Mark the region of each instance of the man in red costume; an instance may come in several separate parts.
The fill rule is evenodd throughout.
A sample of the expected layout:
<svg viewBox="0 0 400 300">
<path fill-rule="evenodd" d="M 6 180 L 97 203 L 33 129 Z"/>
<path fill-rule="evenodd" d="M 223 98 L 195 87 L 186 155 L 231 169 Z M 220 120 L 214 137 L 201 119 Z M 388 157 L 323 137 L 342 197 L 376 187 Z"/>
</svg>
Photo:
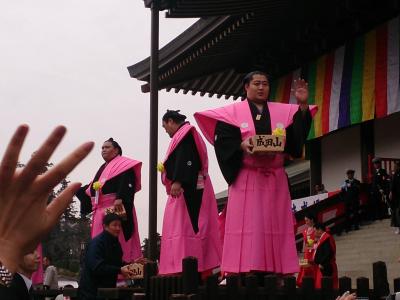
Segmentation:
<svg viewBox="0 0 400 300">
<path fill-rule="evenodd" d="M 338 288 L 338 271 L 336 261 L 336 246 L 335 241 L 332 235 L 325 231 L 325 226 L 318 222 L 315 226 L 315 236 L 317 241 L 315 245 L 315 250 L 313 258 L 314 263 L 317 265 L 315 277 L 315 288 L 321 288 L 321 283 L 322 277 L 332 277 L 333 281 L 333 288 Z"/>
</svg>

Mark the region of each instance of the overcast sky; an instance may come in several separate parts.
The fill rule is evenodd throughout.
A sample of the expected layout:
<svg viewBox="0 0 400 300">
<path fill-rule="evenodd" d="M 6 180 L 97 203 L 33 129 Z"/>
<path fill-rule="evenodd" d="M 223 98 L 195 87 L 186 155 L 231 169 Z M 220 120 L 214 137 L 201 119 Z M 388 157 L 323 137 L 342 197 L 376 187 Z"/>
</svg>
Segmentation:
<svg viewBox="0 0 400 300">
<path fill-rule="evenodd" d="M 60 123 L 68 127 L 67 135 L 51 161 L 56 163 L 77 145 L 88 140 L 96 141 L 96 148 L 82 164 L 70 175 L 69 180 L 86 183 L 91 180 L 102 162 L 100 148 L 103 141 L 112 137 L 122 145 L 124 155 L 143 161 L 142 189 L 135 197 L 141 240 L 147 236 L 148 222 L 148 155 L 149 133 L 149 94 L 142 94 L 140 88 L 141 82 L 131 78 L 126 68 L 148 56 L 150 49 L 150 11 L 145 8 L 142 0 L 70 0 L 66 1 L 48 0 L 0 0 L 0 119 L 2 123 L 0 127 L 0 155 L 5 151 L 5 144 L 19 124 L 28 123 L 31 129 L 19 161 L 25 162 L 53 128 Z M 168 108 L 181 109 L 193 124 L 193 112 L 224 105 L 229 102 L 221 99 L 163 92 L 160 95 L 159 116 Z M 164 45 L 192 24 L 195 19 L 165 19 L 162 12 L 160 18 L 160 45 Z M 213 149 L 208 145 L 210 160 L 210 172 L 216 193 L 224 189 L 226 185 L 217 166 Z M 163 186 L 158 182 L 158 227 L 160 232 L 166 198 Z M 162 160 L 170 139 L 159 126 L 159 160 Z"/>
</svg>

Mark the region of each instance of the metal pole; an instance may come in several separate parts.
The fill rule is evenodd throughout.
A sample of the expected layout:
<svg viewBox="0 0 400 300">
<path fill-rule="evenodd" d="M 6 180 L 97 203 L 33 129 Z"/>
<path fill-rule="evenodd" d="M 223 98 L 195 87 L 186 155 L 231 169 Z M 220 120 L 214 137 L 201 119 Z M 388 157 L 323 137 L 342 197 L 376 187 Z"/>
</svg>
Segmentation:
<svg viewBox="0 0 400 300">
<path fill-rule="evenodd" d="M 150 68 L 150 124 L 149 167 L 149 236 L 148 240 L 149 244 L 148 251 L 149 251 L 148 256 L 150 259 L 155 260 L 157 251 L 157 171 L 158 145 L 158 71 L 159 57 L 158 53 L 159 47 L 159 12 L 157 2 L 157 0 L 153 0 L 151 11 L 151 45 Z"/>
</svg>

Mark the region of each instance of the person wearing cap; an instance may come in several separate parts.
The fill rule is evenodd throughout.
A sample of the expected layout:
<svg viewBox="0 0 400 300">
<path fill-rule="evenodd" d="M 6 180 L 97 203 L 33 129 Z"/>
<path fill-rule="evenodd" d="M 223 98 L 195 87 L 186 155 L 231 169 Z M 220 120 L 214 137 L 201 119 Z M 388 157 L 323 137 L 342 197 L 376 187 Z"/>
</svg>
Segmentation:
<svg viewBox="0 0 400 300">
<path fill-rule="evenodd" d="M 299 104 L 286 104 L 269 101 L 270 91 L 270 83 L 266 72 L 254 71 L 245 76 L 242 87 L 246 95 L 245 100 L 222 107 L 194 113 L 194 116 L 204 136 L 214 147 L 218 163 L 222 173 L 229 186 L 221 270 L 228 273 L 261 273 L 290 274 L 299 272 L 299 263 L 295 243 L 291 201 L 284 166 L 285 159 L 302 157 L 303 147 L 308 135 L 313 115 L 317 112 L 317 107 L 308 105 L 308 85 L 302 78 L 293 83 L 293 97 Z M 282 152 L 254 153 L 253 139 L 257 135 L 283 135 L 286 141 Z"/>
<path fill-rule="evenodd" d="M 372 160 L 373 166 L 373 171 L 372 177 L 370 198 L 371 202 L 371 216 L 373 220 L 377 220 L 377 219 L 381 220 L 387 216 L 388 209 L 386 201 L 388 190 L 389 177 L 385 169 L 382 168 L 381 159 L 376 157 Z"/>
<path fill-rule="evenodd" d="M 346 223 L 345 227 L 346 233 L 354 227 L 355 231 L 359 229 L 359 213 L 360 199 L 359 199 L 361 183 L 359 180 L 354 177 L 355 170 L 349 168 L 346 172 L 347 178 L 342 185 L 341 190 L 342 195 L 346 208 Z"/>
<path fill-rule="evenodd" d="M 396 228 L 394 233 L 399 234 L 400 232 L 400 161 L 396 161 L 395 164 L 395 169 L 393 174 L 392 177 L 389 196 L 389 199 L 392 210 L 392 213 L 391 226 Z"/>
<path fill-rule="evenodd" d="M 128 277 L 133 275 L 133 273 L 122 259 L 123 253 L 121 245 L 118 238 L 122 230 L 122 221 L 121 217 L 113 213 L 105 215 L 102 221 L 103 225 L 103 232 L 98 235 L 90 241 L 87 247 L 80 279 L 78 293 L 78 299 L 83 300 L 93 300 L 97 299 L 97 288 L 115 288 L 116 286 L 118 274 L 120 274 L 124 277 Z"/>
<path fill-rule="evenodd" d="M 167 110 L 162 119 L 162 125 L 171 140 L 163 162 L 159 164 L 158 169 L 161 173 L 162 182 L 165 186 L 168 197 L 164 213 L 161 243 L 159 273 L 163 275 L 182 273 L 182 261 L 185 257 L 192 256 L 198 259 L 198 269 L 205 277 L 220 265 L 222 250 L 219 232 L 217 206 L 215 196 L 208 171 L 208 161 L 207 150 L 204 142 L 197 130 L 190 123 L 185 121 L 186 117 L 177 110 Z"/>
</svg>

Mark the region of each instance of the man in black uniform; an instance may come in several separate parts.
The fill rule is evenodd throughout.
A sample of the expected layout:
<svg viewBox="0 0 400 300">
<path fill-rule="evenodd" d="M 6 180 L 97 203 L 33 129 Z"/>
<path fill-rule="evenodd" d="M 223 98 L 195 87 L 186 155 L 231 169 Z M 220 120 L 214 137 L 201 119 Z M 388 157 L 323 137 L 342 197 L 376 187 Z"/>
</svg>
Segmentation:
<svg viewBox="0 0 400 300">
<path fill-rule="evenodd" d="M 395 233 L 398 234 L 400 233 L 400 178 L 400 161 L 396 161 L 395 164 L 395 171 L 392 177 L 389 196 L 390 205 L 392 210 L 392 215 L 391 226 L 396 228 Z"/>
<path fill-rule="evenodd" d="M 346 170 L 347 178 L 341 188 L 342 196 L 346 206 L 346 217 L 347 215 L 346 224 L 346 232 L 352 229 L 353 225 L 355 230 L 359 230 L 359 207 L 360 203 L 359 198 L 361 182 L 354 178 L 355 170 L 351 169 Z"/>
<path fill-rule="evenodd" d="M 377 220 L 377 219 L 381 220 L 387 216 L 388 207 L 387 206 L 386 199 L 388 188 L 388 181 L 389 177 L 385 169 L 382 168 L 381 159 L 379 158 L 374 158 L 372 161 L 374 169 L 372 174 L 371 193 L 371 216 L 373 220 Z"/>
</svg>

